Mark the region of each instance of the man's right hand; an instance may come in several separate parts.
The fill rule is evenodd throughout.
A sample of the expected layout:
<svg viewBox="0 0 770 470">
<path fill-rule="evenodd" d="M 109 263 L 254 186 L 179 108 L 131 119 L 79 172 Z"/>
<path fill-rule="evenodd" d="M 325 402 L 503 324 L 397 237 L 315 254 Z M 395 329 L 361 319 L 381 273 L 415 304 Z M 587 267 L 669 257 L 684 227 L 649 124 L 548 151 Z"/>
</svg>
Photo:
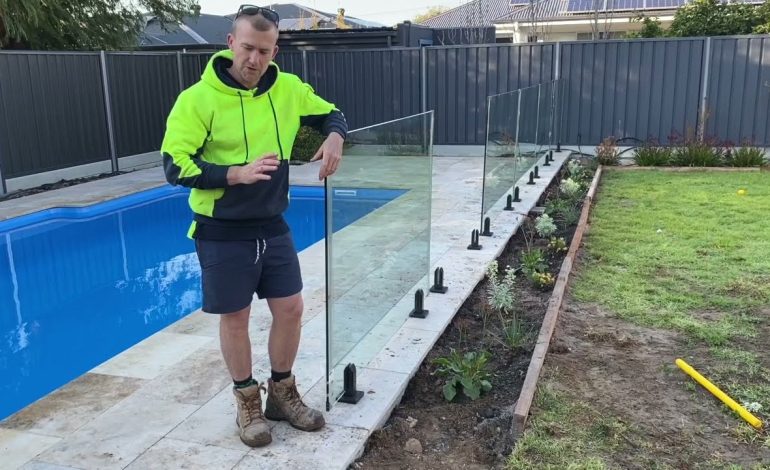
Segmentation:
<svg viewBox="0 0 770 470">
<path fill-rule="evenodd" d="M 240 166 L 232 166 L 228 169 L 227 178 L 228 185 L 247 184 L 252 184 L 261 181 L 271 180 L 271 176 L 267 174 L 278 169 L 280 162 L 277 154 L 266 154 L 260 158 L 246 165 Z"/>
</svg>

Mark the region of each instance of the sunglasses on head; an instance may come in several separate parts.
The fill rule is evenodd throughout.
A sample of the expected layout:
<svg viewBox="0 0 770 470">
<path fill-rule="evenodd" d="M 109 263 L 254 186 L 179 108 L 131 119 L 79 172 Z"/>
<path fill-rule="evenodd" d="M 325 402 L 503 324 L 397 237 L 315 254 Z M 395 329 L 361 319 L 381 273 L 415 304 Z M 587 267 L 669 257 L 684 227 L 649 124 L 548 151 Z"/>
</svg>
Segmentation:
<svg viewBox="0 0 770 470">
<path fill-rule="evenodd" d="M 238 10 L 235 19 L 239 18 L 241 16 L 247 16 L 260 15 L 269 21 L 273 23 L 279 28 L 279 20 L 280 22 L 279 14 L 275 11 L 269 8 L 252 5 L 241 5 Z"/>
</svg>

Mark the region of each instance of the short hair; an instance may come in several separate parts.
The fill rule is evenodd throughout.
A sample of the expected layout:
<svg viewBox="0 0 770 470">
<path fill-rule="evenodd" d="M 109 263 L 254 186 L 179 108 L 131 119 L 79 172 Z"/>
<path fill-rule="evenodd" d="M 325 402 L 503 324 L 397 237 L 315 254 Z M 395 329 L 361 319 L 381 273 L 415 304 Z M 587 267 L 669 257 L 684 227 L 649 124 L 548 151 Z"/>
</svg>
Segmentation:
<svg viewBox="0 0 770 470">
<path fill-rule="evenodd" d="M 260 14 L 253 15 L 243 15 L 237 18 L 233 22 L 232 30 L 232 34 L 235 35 L 236 28 L 239 21 L 247 21 L 255 30 L 263 32 L 268 31 L 272 29 L 278 29 L 275 23 L 269 20 Z"/>
</svg>

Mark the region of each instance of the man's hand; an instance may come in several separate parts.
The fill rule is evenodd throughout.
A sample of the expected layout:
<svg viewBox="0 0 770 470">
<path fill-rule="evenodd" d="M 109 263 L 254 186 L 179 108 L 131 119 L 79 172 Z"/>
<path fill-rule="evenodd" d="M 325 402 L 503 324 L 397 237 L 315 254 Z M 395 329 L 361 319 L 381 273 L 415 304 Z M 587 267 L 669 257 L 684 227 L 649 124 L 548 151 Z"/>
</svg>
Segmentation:
<svg viewBox="0 0 770 470">
<path fill-rule="evenodd" d="M 271 179 L 270 172 L 277 170 L 280 164 L 277 154 L 266 154 L 260 158 L 246 165 L 240 166 L 232 166 L 228 169 L 227 178 L 228 185 L 247 184 L 252 184 L 261 181 L 266 181 Z"/>
<path fill-rule="evenodd" d="M 313 162 L 323 158 L 322 163 L 319 173 L 319 181 L 335 173 L 341 161 L 344 140 L 340 134 L 332 132 L 325 140 L 314 156 L 310 161 Z"/>
</svg>

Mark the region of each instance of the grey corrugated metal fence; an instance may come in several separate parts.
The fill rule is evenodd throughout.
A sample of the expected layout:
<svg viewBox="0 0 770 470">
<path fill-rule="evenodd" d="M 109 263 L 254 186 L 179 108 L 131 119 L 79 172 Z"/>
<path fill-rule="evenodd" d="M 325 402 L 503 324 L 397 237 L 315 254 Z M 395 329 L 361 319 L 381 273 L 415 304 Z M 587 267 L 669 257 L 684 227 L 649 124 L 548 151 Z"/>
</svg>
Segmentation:
<svg viewBox="0 0 770 470">
<path fill-rule="evenodd" d="M 707 104 L 704 115 L 706 135 L 728 140 L 738 144 L 748 142 L 770 145 L 770 37 L 745 37 L 743 38 L 710 38 L 710 71 L 707 92 Z"/>
<path fill-rule="evenodd" d="M 321 96 L 339 105 L 354 128 L 429 110 L 436 110 L 435 144 L 483 145 L 486 137 L 487 97 L 560 78 L 553 138 L 561 144 L 595 146 L 604 136 L 650 138 L 666 143 L 671 134 L 690 134 L 702 129 L 705 135 L 738 143 L 749 141 L 757 145 L 770 146 L 770 36 L 740 37 L 583 42 L 551 44 L 457 46 L 374 50 L 298 51 L 281 52 L 276 60 L 284 71 L 295 73 L 314 86 Z M 111 160 L 114 140 L 114 167 L 118 157 L 158 150 L 162 139 L 166 116 L 179 90 L 196 83 L 211 55 L 198 53 L 106 53 L 103 71 L 99 53 L 1 53 L 0 65 L 0 191 L 5 191 L 5 179 L 88 163 Z M 533 116 L 541 121 L 548 116 Z"/>
<path fill-rule="evenodd" d="M 616 41 L 593 43 L 564 43 L 560 45 L 561 78 L 565 79 L 561 118 L 562 142 L 572 144 L 595 145 L 607 136 L 646 138 L 652 137 L 664 143 L 672 133 L 683 133 L 697 130 L 704 43 L 703 39 Z"/>
<path fill-rule="evenodd" d="M 351 128 L 358 128 L 415 114 L 421 112 L 420 77 L 420 48 L 406 48 L 402 49 L 374 50 L 307 51 L 307 81 L 313 86 L 317 93 L 332 102 L 345 113 Z"/>
<path fill-rule="evenodd" d="M 0 168 L 5 179 L 51 170 L 110 159 L 105 109 L 103 97 L 99 53 L 2 53 L 0 58 Z"/>
<path fill-rule="evenodd" d="M 445 47 L 426 47 L 426 73 L 427 109 L 435 110 L 435 138 L 437 144 L 468 144 L 483 145 L 486 137 L 487 96 L 515 90 L 553 79 L 553 69 L 555 45 L 551 44 L 537 45 L 492 45 Z"/>
</svg>

